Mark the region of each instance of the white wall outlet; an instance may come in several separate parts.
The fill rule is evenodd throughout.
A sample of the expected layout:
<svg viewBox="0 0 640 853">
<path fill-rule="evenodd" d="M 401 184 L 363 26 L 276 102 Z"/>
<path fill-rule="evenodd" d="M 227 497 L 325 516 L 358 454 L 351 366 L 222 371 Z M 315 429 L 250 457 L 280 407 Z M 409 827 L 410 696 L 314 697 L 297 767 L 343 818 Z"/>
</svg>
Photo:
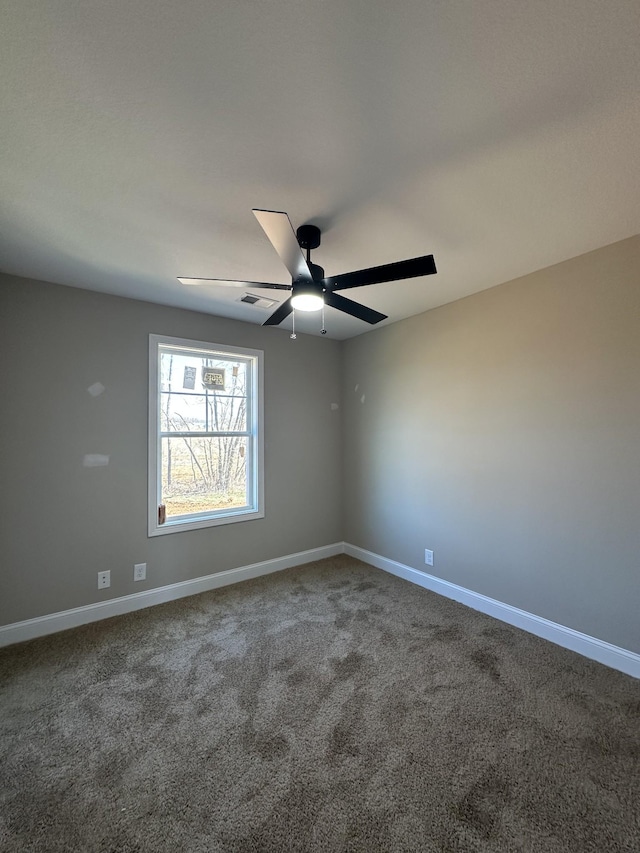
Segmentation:
<svg viewBox="0 0 640 853">
<path fill-rule="evenodd" d="M 98 573 L 98 589 L 102 589 L 110 587 L 110 571 L 103 571 Z"/>
<path fill-rule="evenodd" d="M 141 581 L 146 579 L 146 563 L 142 563 L 138 564 L 134 564 L 134 573 L 133 577 L 134 581 Z"/>
<path fill-rule="evenodd" d="M 432 550 L 425 549 L 425 564 L 431 566 L 435 565 L 434 564 L 434 554 Z"/>
</svg>

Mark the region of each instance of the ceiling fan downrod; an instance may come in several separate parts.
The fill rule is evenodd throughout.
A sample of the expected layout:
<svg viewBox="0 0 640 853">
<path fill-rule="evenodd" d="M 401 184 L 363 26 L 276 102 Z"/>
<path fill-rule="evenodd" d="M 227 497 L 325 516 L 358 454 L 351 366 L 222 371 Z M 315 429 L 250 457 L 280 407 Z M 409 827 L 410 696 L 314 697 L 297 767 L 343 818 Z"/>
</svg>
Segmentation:
<svg viewBox="0 0 640 853">
<path fill-rule="evenodd" d="M 297 228 L 296 233 L 296 237 L 301 249 L 306 250 L 306 260 L 312 275 L 314 281 L 321 281 L 324 277 L 324 268 L 311 262 L 311 250 L 319 247 L 321 242 L 321 231 L 317 226 L 310 224 L 305 224 Z"/>
</svg>

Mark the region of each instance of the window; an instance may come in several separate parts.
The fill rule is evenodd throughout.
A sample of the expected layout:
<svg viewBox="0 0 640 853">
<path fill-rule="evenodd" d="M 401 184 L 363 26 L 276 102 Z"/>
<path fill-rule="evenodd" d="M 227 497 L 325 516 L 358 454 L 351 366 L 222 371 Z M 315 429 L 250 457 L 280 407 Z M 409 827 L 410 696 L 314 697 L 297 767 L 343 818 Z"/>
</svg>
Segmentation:
<svg viewBox="0 0 640 853">
<path fill-rule="evenodd" d="M 263 517 L 262 352 L 150 334 L 149 455 L 149 536 L 152 536 Z"/>
</svg>

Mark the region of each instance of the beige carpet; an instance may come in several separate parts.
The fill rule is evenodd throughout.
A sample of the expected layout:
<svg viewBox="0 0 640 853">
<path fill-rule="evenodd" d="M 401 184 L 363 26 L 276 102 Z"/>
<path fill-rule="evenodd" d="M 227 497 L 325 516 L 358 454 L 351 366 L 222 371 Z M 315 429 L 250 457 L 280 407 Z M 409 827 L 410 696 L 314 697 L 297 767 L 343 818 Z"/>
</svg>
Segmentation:
<svg viewBox="0 0 640 853">
<path fill-rule="evenodd" d="M 341 556 L 1 651 L 0 849 L 5 853 L 37 851 L 140 853 L 286 851 L 431 851 L 637 853 L 640 849 L 640 683 L 345 556 Z"/>
</svg>

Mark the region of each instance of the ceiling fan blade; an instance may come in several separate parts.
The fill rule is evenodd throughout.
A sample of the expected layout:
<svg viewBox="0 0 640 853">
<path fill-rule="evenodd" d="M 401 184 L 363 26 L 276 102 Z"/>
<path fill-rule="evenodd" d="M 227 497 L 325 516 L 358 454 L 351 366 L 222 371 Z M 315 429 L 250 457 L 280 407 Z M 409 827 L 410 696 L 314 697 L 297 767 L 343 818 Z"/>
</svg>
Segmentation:
<svg viewBox="0 0 640 853">
<path fill-rule="evenodd" d="M 249 287 L 254 288 L 284 290 L 291 290 L 291 286 L 271 283 L 231 280 L 195 278 L 178 277 L 178 281 L 185 285 L 192 285 L 196 286 L 205 285 L 212 285 L 226 287 L 241 288 L 245 288 Z"/>
<path fill-rule="evenodd" d="M 253 212 L 262 228 L 289 272 L 293 280 L 313 281 L 313 278 L 306 260 L 299 244 L 291 223 L 287 214 L 282 212 L 253 209 Z"/>
<path fill-rule="evenodd" d="M 371 324 L 376 324 L 387 318 L 388 316 L 330 291 L 324 293 L 325 304 Z"/>
<path fill-rule="evenodd" d="M 276 310 L 262 325 L 265 326 L 271 326 L 280 324 L 293 310 L 291 303 L 292 296 L 287 299 Z"/>
<path fill-rule="evenodd" d="M 433 255 L 428 255 L 417 258 L 392 263 L 384 265 L 325 278 L 322 283 L 326 289 L 332 291 L 404 279 L 437 273 Z"/>
</svg>

